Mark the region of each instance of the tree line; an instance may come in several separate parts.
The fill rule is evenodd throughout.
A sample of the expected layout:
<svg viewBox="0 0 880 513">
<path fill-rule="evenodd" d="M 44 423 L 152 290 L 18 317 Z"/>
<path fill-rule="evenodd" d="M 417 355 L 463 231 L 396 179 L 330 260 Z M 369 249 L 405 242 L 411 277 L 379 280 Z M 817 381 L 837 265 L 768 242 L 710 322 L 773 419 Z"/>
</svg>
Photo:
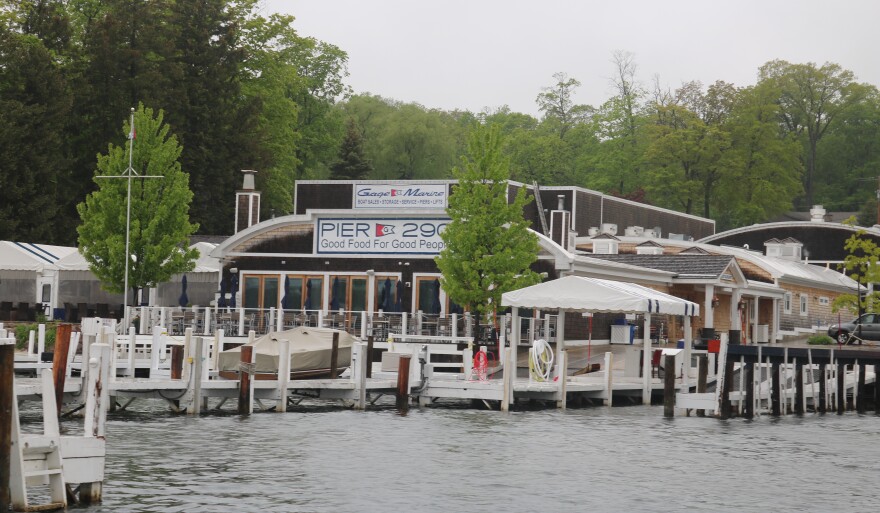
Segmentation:
<svg viewBox="0 0 880 513">
<path fill-rule="evenodd" d="M 576 104 L 577 78 L 557 73 L 536 96 L 539 118 L 501 106 L 479 112 L 431 109 L 366 93 L 354 94 L 345 83 L 348 56 L 343 49 L 296 32 L 292 16 L 263 13 L 259 0 L 187 0 L 0 0 L 0 238 L 73 245 L 80 220 L 76 208 L 93 188 L 97 156 L 126 138 L 120 129 L 131 107 L 141 104 L 164 113 L 164 119 L 182 147 L 180 162 L 194 194 L 190 215 L 202 234 L 229 234 L 232 228 L 234 190 L 240 185 L 240 169 L 257 169 L 265 216 L 291 212 L 294 180 L 312 178 L 416 179 L 450 178 L 475 124 L 498 124 L 511 179 L 529 183 L 581 186 L 717 220 L 719 230 L 763 221 L 791 209 L 805 210 L 817 202 L 832 210 L 863 211 L 862 224 L 873 224 L 874 196 L 880 150 L 880 97 L 875 86 L 858 82 L 853 73 L 835 64 L 791 63 L 775 59 L 758 68 L 756 85 L 686 83 L 674 89 L 642 83 L 633 55 L 617 51 L 609 62 L 614 94 L 599 106 Z"/>
</svg>

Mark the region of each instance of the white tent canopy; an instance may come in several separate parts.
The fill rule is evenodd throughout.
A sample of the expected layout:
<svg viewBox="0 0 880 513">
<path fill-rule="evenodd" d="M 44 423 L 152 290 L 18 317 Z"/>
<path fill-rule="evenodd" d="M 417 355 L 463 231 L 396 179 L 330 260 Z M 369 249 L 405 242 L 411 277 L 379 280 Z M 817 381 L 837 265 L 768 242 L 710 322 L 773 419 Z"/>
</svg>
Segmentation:
<svg viewBox="0 0 880 513">
<path fill-rule="evenodd" d="M 699 304 L 689 301 L 636 284 L 579 276 L 568 276 L 502 294 L 502 305 L 511 307 L 548 309 L 581 312 L 610 312 L 677 315 L 694 316 L 699 315 Z"/>
<path fill-rule="evenodd" d="M 558 358 L 564 368 L 560 375 L 565 376 L 567 358 L 564 352 L 564 318 L 565 312 L 615 312 L 644 314 L 644 327 L 642 369 L 642 390 L 643 404 L 651 404 L 651 358 L 647 355 L 651 354 L 650 325 L 652 314 L 684 316 L 685 346 L 684 362 L 690 362 L 690 317 L 699 315 L 699 306 L 695 303 L 636 284 L 579 276 L 568 276 L 502 294 L 501 305 L 512 307 L 513 315 L 511 348 L 516 348 L 520 343 L 519 324 L 519 308 L 559 310 L 557 326 L 557 349 L 560 353 Z M 564 397 L 566 379 L 562 379 L 560 394 Z M 687 388 L 688 379 L 686 372 L 683 377 L 683 388 Z M 513 352 L 511 364 L 515 366 L 515 349 Z M 613 372 L 610 368 L 604 372 Z"/>
</svg>

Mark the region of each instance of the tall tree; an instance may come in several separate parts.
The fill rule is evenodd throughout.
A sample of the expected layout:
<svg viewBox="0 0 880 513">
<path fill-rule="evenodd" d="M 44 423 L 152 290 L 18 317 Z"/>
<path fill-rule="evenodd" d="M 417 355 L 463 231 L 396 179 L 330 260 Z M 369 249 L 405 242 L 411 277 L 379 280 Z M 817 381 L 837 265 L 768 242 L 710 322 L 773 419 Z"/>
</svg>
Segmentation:
<svg viewBox="0 0 880 513">
<path fill-rule="evenodd" d="M 189 238 L 199 227 L 189 222 L 189 210 L 193 195 L 189 187 L 189 176 L 181 170 L 179 159 L 182 149 L 163 121 L 163 111 L 154 116 L 153 110 L 140 105 L 134 116 L 134 130 L 126 121 L 123 133 L 136 137 L 131 155 L 132 169 L 141 176 L 159 176 L 163 178 L 132 178 L 130 200 L 131 222 L 127 228 L 128 190 L 129 180 L 119 177 L 125 174 L 129 164 L 129 143 L 118 146 L 111 143 L 106 154 L 99 155 L 94 179 L 98 188 L 77 207 L 82 221 L 78 228 L 79 249 L 105 290 L 116 293 L 124 292 L 126 253 L 126 231 L 130 233 L 128 283 L 132 291 L 166 281 L 174 274 L 193 270 L 198 251 L 187 247 Z"/>
<path fill-rule="evenodd" d="M 509 175 L 509 165 L 502 152 L 502 140 L 499 127 L 479 126 L 473 130 L 469 143 L 467 155 L 462 157 L 460 167 L 453 168 L 453 175 L 458 181 L 450 196 L 447 211 L 451 220 L 441 235 L 446 246 L 435 260 L 442 274 L 441 284 L 454 303 L 468 306 L 470 311 L 477 316 L 477 320 L 497 310 L 502 293 L 538 283 L 541 277 L 530 269 L 530 265 L 537 260 L 538 248 L 537 236 L 528 229 L 528 224 L 523 218 L 523 208 L 530 200 L 522 187 L 513 201 L 508 202 L 506 181 Z"/>
<path fill-rule="evenodd" d="M 793 64 L 783 60 L 774 60 L 763 65 L 759 71 L 759 82 L 767 81 L 779 90 L 780 119 L 786 130 L 799 136 L 804 142 L 804 173 L 803 182 L 806 202 L 807 206 L 812 205 L 814 197 L 814 182 L 817 172 L 817 149 L 820 141 L 842 112 L 852 103 L 860 101 L 863 95 L 863 89 L 856 83 L 853 73 L 833 63 L 826 63 L 819 67 L 813 63 Z"/>
<path fill-rule="evenodd" d="M 56 65 L 50 52 L 37 37 L 14 32 L 0 24 L 0 135 L 0 190 L 3 198 L 0 202 L 0 239 L 24 240 L 38 242 L 67 242 L 56 238 L 54 226 L 58 219 L 58 205 L 66 196 L 59 193 L 59 183 L 67 167 L 62 128 L 66 122 L 71 102 L 69 91 L 61 70 Z"/>
<path fill-rule="evenodd" d="M 346 131 L 346 135 L 341 145 L 337 162 L 330 166 L 331 172 L 331 179 L 337 179 L 358 180 L 367 178 L 372 169 L 372 165 L 365 156 L 363 145 L 363 139 L 357 126 L 353 118 L 349 118 L 347 122 Z"/>
<path fill-rule="evenodd" d="M 536 99 L 539 108 L 544 114 L 544 120 L 554 123 L 559 137 L 564 138 L 566 133 L 578 123 L 583 121 L 593 110 L 588 106 L 577 104 L 573 100 L 574 91 L 582 84 L 574 78 L 569 78 L 567 74 L 559 72 L 552 76 L 557 81 L 554 85 L 543 89 Z"/>
</svg>

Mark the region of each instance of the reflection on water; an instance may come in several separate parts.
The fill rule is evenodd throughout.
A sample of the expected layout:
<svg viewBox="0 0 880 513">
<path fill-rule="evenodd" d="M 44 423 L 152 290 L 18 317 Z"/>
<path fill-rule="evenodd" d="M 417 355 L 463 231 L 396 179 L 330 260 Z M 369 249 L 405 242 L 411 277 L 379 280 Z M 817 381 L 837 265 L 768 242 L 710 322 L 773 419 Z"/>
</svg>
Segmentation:
<svg viewBox="0 0 880 513">
<path fill-rule="evenodd" d="M 272 511 L 286 512 L 397 511 L 439 512 L 462 511 L 866 511 L 877 507 L 876 490 L 880 480 L 880 417 L 856 415 L 724 421 L 692 417 L 662 418 L 662 407 L 599 407 L 558 412 L 554 410 L 504 413 L 461 409 L 412 409 L 404 416 L 389 408 L 362 412 L 333 409 L 237 416 L 114 415 L 108 422 L 108 454 L 103 505 L 79 511 L 185 512 Z"/>
</svg>

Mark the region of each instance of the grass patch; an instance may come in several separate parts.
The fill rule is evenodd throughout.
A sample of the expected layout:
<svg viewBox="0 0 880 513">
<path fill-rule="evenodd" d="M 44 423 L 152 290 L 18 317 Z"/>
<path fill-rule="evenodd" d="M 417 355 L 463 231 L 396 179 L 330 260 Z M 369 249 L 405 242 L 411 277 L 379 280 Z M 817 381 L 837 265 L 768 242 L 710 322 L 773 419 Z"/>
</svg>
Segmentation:
<svg viewBox="0 0 880 513">
<path fill-rule="evenodd" d="M 27 348 L 30 331 L 38 332 L 38 324 L 18 324 L 15 328 L 16 348 L 19 350 L 23 350 Z M 49 351 L 53 350 L 55 342 L 57 323 L 47 323 L 45 330 L 45 350 Z M 35 345 L 36 343 L 36 333 L 35 335 Z"/>
<path fill-rule="evenodd" d="M 815 335 L 810 337 L 807 341 L 808 344 L 813 345 L 832 345 L 836 343 L 834 339 L 827 335 Z"/>
</svg>

